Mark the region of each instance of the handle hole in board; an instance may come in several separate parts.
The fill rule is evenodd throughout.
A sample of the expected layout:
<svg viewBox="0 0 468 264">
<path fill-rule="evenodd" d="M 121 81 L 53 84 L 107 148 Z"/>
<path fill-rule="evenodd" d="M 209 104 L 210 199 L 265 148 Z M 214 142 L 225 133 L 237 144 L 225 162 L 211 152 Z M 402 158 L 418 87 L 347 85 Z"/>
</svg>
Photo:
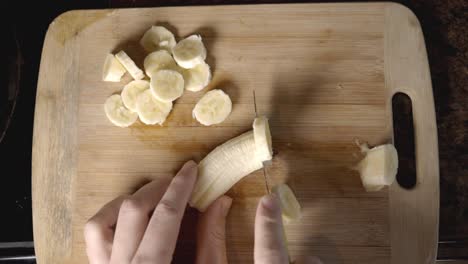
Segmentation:
<svg viewBox="0 0 468 264">
<path fill-rule="evenodd" d="M 411 97 L 404 93 L 396 93 L 392 98 L 393 125 L 394 139 L 394 143 L 398 153 L 399 165 L 396 180 L 401 187 L 407 189 L 412 189 L 416 184 L 417 179 L 416 176 L 415 142 L 413 117 Z"/>
</svg>

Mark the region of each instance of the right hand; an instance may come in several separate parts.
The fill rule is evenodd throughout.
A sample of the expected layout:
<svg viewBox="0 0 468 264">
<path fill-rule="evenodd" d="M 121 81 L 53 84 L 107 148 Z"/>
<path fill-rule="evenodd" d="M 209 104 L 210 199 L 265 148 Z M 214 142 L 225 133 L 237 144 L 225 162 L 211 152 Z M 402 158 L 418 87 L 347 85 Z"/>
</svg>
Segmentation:
<svg viewBox="0 0 468 264">
<path fill-rule="evenodd" d="M 282 220 L 280 204 L 277 196 L 273 194 L 270 194 L 265 196 L 261 199 L 257 208 L 255 223 L 255 233 L 254 256 L 255 264 L 285 264 L 289 263 L 289 258 L 287 250 L 286 240 Z M 308 257 L 308 258 L 294 262 L 298 264 L 323 264 L 317 257 Z"/>
</svg>

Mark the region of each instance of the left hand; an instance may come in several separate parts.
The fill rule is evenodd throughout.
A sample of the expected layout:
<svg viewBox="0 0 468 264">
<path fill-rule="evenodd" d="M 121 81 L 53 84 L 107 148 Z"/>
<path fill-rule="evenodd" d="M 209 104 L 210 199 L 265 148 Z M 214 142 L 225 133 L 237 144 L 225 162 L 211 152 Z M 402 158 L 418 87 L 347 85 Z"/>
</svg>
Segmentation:
<svg viewBox="0 0 468 264">
<path fill-rule="evenodd" d="M 172 180 L 160 178 L 147 184 L 131 195 L 119 197 L 108 203 L 87 222 L 84 232 L 88 257 L 91 264 L 113 264 L 122 263 L 126 264 L 155 263 L 170 264 L 173 256 L 183 215 L 194 186 L 197 176 L 197 164 L 192 161 L 188 161 Z M 233 200 L 225 195 L 215 201 L 199 219 L 197 238 L 197 252 L 196 263 L 212 263 L 227 264 L 225 240 L 225 219 Z"/>
</svg>

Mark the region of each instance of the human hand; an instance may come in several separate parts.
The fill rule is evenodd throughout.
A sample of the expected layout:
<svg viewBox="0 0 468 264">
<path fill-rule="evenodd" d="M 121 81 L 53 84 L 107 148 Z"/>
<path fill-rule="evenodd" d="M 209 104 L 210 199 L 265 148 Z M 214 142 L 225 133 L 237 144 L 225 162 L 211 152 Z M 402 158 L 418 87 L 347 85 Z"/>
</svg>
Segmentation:
<svg viewBox="0 0 468 264">
<path fill-rule="evenodd" d="M 261 199 L 257 208 L 255 222 L 255 233 L 254 256 L 255 264 L 285 264 L 290 263 L 288 253 L 284 229 L 282 220 L 280 204 L 278 197 L 274 194 L 270 194 L 265 196 Z M 323 264 L 317 257 L 306 257 L 294 262 L 296 264 Z"/>
<path fill-rule="evenodd" d="M 87 254 L 91 264 L 126 263 L 171 263 L 182 219 L 187 203 L 192 192 L 197 175 L 197 164 L 192 161 L 188 161 L 173 179 L 161 178 L 155 180 L 144 186 L 132 195 L 119 197 L 108 203 L 95 215 L 87 223 L 84 230 Z M 212 263 L 208 259 L 226 259 L 224 240 L 224 221 L 231 204 L 231 198 L 224 196 L 216 200 L 205 213 L 201 215 L 198 231 L 198 240 L 203 241 L 197 252 L 197 263 Z"/>
</svg>

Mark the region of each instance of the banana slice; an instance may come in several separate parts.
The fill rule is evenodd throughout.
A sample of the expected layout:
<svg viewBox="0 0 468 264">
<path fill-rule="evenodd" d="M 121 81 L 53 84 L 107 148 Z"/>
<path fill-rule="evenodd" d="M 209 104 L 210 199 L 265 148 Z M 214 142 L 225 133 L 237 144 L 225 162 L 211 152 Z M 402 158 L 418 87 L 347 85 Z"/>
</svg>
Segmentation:
<svg viewBox="0 0 468 264">
<path fill-rule="evenodd" d="M 125 68 L 135 80 L 139 80 L 144 78 L 145 76 L 142 70 L 138 68 L 138 67 L 134 62 L 124 51 L 119 51 L 115 56 L 116 58 Z"/>
<path fill-rule="evenodd" d="M 199 170 L 198 179 L 191 197 L 190 205 L 203 212 L 213 201 L 226 192 L 236 183 L 245 176 L 263 167 L 262 162 L 256 157 L 256 149 L 253 131 L 249 131 L 220 145 L 207 155 L 199 164 L 198 168 Z"/>
<path fill-rule="evenodd" d="M 122 99 L 120 95 L 115 94 L 109 97 L 106 101 L 104 105 L 104 109 L 107 117 L 114 125 L 121 127 L 127 127 L 134 123 L 138 119 L 138 114 L 133 112 L 125 107 L 123 103 Z"/>
<path fill-rule="evenodd" d="M 146 74 L 151 78 L 153 74 L 162 69 L 175 69 L 177 66 L 175 61 L 168 51 L 164 50 L 159 50 L 161 51 L 156 51 L 151 53 L 145 58 L 144 62 L 144 66 Z"/>
<path fill-rule="evenodd" d="M 160 26 L 152 26 L 149 30 L 145 32 L 145 33 L 140 41 L 140 45 L 148 52 L 152 52 L 160 49 L 164 49 L 170 52 L 176 44 L 175 38 L 173 34 L 169 30 L 164 27 Z"/>
<path fill-rule="evenodd" d="M 391 185 L 395 180 L 398 169 L 398 154 L 395 148 L 392 144 L 385 144 L 365 151 L 366 156 L 360 162 L 357 167 L 360 173 L 363 185 L 367 191 L 377 191 L 381 189 L 385 186 Z"/>
<path fill-rule="evenodd" d="M 257 156 L 262 162 L 267 161 L 272 159 L 272 152 L 273 154 L 272 146 L 271 133 L 269 127 L 268 119 L 265 117 L 259 117 L 255 119 L 253 125 L 253 130 L 254 132 Z"/>
<path fill-rule="evenodd" d="M 279 184 L 273 188 L 273 192 L 277 195 L 280 201 L 280 205 L 282 210 L 282 216 L 286 223 L 287 222 L 294 221 L 300 219 L 301 215 L 301 207 L 298 201 L 293 192 L 288 185 L 284 184 Z"/>
<path fill-rule="evenodd" d="M 232 108 L 232 104 L 231 100 L 228 95 L 221 90 L 217 89 L 208 92 L 198 101 L 193 110 L 193 115 L 202 125 L 209 126 L 214 124 L 218 124 L 222 122 L 228 117 L 231 112 Z"/>
<path fill-rule="evenodd" d="M 192 35 L 178 42 L 176 46 L 172 50 L 174 58 L 178 65 L 186 69 L 194 68 L 197 65 L 203 63 L 206 58 L 207 54 L 206 49 L 203 44 L 201 36 L 197 35 Z"/>
<path fill-rule="evenodd" d="M 103 81 L 112 82 L 120 82 L 122 76 L 125 74 L 126 70 L 122 65 L 115 57 L 113 54 L 107 54 L 103 69 L 102 78 Z"/>
<path fill-rule="evenodd" d="M 183 71 L 183 74 L 185 82 L 185 89 L 189 91 L 196 92 L 200 91 L 201 90 L 207 86 L 211 80 L 212 74 L 211 76 L 211 71 L 209 66 L 207 63 L 203 62 L 203 63 L 199 64 L 193 68 L 186 70 Z"/>
<path fill-rule="evenodd" d="M 151 90 L 156 98 L 162 101 L 167 102 L 171 102 L 175 100 L 180 97 L 183 93 L 184 89 L 184 80 L 182 76 L 179 72 L 172 70 L 161 70 L 152 75 L 150 84 Z"/>
<path fill-rule="evenodd" d="M 136 101 L 139 95 L 144 91 L 148 89 L 149 89 L 150 85 L 148 81 L 144 80 L 134 80 L 126 85 L 123 89 L 121 94 L 122 100 L 125 106 L 129 109 L 134 112 L 136 112 Z"/>
<path fill-rule="evenodd" d="M 155 98 L 149 89 L 142 92 L 138 97 L 136 103 L 136 109 L 139 117 L 142 122 L 149 125 L 159 124 L 162 125 L 166 119 L 170 112 L 172 108 L 172 102 L 163 102 Z"/>
</svg>

